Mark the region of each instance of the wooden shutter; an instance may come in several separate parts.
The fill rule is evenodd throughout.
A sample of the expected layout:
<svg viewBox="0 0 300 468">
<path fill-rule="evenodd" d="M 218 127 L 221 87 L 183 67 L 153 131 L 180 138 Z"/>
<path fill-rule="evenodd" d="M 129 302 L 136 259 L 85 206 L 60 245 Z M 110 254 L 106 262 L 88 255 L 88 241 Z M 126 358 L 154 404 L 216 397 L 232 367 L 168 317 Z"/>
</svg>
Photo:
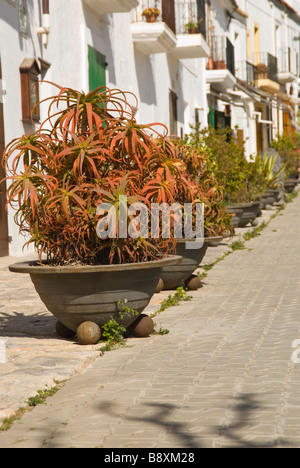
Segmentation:
<svg viewBox="0 0 300 468">
<path fill-rule="evenodd" d="M 205 0 L 197 0 L 197 8 L 198 16 L 197 14 L 198 24 L 198 33 L 202 34 L 205 39 L 206 39 L 206 4 Z"/>
<path fill-rule="evenodd" d="M 170 127 L 169 131 L 170 135 L 175 136 L 177 136 L 177 123 L 178 119 L 177 112 L 177 100 L 178 98 L 176 94 L 171 89 L 169 92 L 170 113 Z"/>
<path fill-rule="evenodd" d="M 176 30 L 175 9 L 175 5 L 174 0 L 162 0 L 162 21 L 166 23 L 172 31 L 176 34 Z"/>
<path fill-rule="evenodd" d="M 106 69 L 107 65 L 106 61 L 106 57 L 101 53 L 92 47 L 88 45 L 88 52 L 89 74 L 89 87 L 90 91 L 97 88 L 102 86 L 106 86 Z"/>
</svg>

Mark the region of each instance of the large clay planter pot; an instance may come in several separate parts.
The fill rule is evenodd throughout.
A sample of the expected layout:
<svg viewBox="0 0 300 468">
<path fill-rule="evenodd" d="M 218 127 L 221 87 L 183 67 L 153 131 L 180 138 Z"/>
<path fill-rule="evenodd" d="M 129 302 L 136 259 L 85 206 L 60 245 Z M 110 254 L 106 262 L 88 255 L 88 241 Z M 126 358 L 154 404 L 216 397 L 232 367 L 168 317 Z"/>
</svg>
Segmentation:
<svg viewBox="0 0 300 468">
<path fill-rule="evenodd" d="M 263 202 L 264 208 L 268 205 L 272 205 L 275 203 L 279 202 L 281 199 L 281 191 L 276 189 L 267 189 L 265 193 L 260 196 L 262 204 Z"/>
<path fill-rule="evenodd" d="M 284 187 L 285 191 L 289 194 L 292 193 L 295 188 L 299 182 L 298 179 L 289 179 L 284 183 Z"/>
<path fill-rule="evenodd" d="M 240 207 L 236 206 L 228 206 L 227 208 L 228 212 L 232 215 L 231 221 L 232 221 L 233 228 L 235 228 L 239 226 L 240 219 L 242 215 L 243 211 L 244 210 Z"/>
<path fill-rule="evenodd" d="M 262 194 L 260 198 L 263 205 L 263 209 L 265 209 L 267 205 L 273 205 L 275 202 L 275 197 L 271 194 L 265 193 L 263 194 Z"/>
<path fill-rule="evenodd" d="M 163 268 L 161 278 L 164 284 L 163 289 L 166 290 L 175 289 L 179 287 L 184 287 L 186 282 L 193 273 L 199 266 L 204 257 L 210 242 L 224 239 L 221 237 L 206 237 L 202 247 L 197 249 L 193 249 L 187 248 L 187 243 L 195 242 L 195 239 L 187 240 L 183 239 L 177 240 L 176 250 L 176 254 L 182 257 L 182 263 L 175 265 L 168 265 Z"/>
<path fill-rule="evenodd" d="M 272 203 L 278 202 L 280 200 L 281 196 L 280 190 L 274 189 L 268 189 L 267 191 L 266 189 L 266 194 L 270 195 L 274 200 L 274 202 Z"/>
<path fill-rule="evenodd" d="M 234 206 L 227 207 L 230 214 L 234 214 L 233 220 L 233 227 L 246 227 L 251 221 L 255 220 L 258 215 L 260 208 L 260 202 L 253 202 L 251 203 L 244 203 Z"/>
<path fill-rule="evenodd" d="M 36 290 L 49 311 L 66 327 L 75 333 L 80 325 L 85 322 L 94 322 L 100 327 L 109 321 L 113 315 L 118 313 L 118 301 L 123 302 L 129 307 L 135 310 L 140 314 L 147 306 L 156 289 L 163 267 L 181 262 L 180 256 L 172 256 L 163 259 L 140 263 L 113 265 L 81 266 L 66 266 L 60 267 L 46 266 L 37 266 L 37 262 L 27 262 L 14 264 L 9 267 L 10 271 L 18 273 L 29 273 Z M 122 325 L 127 328 L 137 319 L 137 315 L 124 317 Z"/>
</svg>

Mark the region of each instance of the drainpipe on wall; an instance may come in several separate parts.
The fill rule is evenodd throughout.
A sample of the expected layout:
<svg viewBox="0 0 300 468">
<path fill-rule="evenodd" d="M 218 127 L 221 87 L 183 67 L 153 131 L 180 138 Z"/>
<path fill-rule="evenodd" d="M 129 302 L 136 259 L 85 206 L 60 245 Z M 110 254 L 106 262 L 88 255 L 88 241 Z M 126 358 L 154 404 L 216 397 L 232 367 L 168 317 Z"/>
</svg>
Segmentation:
<svg viewBox="0 0 300 468">
<path fill-rule="evenodd" d="M 43 43 L 45 47 L 48 45 L 48 36 L 50 33 L 49 4 L 49 0 L 43 0 L 42 3 L 42 26 L 37 29 L 37 34 L 42 36 L 43 40 Z"/>
</svg>

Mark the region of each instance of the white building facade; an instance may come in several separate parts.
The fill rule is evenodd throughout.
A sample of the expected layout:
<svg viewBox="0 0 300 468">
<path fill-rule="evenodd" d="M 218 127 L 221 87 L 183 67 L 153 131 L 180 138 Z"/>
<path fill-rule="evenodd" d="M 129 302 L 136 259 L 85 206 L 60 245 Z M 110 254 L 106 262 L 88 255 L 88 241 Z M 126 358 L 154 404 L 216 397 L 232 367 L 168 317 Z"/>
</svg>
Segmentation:
<svg viewBox="0 0 300 468">
<path fill-rule="evenodd" d="M 246 155 L 250 155 L 260 149 L 258 141 L 264 148 L 275 134 L 294 126 L 298 108 L 299 42 L 295 38 L 300 37 L 300 19 L 297 12 L 297 2 L 277 0 L 35 0 L 0 0 L 0 155 L 6 143 L 33 129 L 29 113 L 37 99 L 43 99 L 56 92 L 46 81 L 88 92 L 100 85 L 132 92 L 137 96 L 136 120 L 140 123 L 161 122 L 167 126 L 171 135 L 184 136 L 196 122 L 203 128 L 209 125 L 230 125 L 236 137 L 245 140 Z M 5 183 L 1 183 L 0 195 L 0 255 L 21 255 L 24 241 L 20 236 L 11 211 L 5 213 Z M 259 60 L 253 53 L 264 52 L 275 57 L 280 66 L 273 77 L 275 86 L 267 75 L 253 75 Z M 142 14 L 145 8 L 159 8 L 159 14 L 154 23 L 148 22 Z M 42 104 L 34 123 L 44 120 L 46 109 Z M 38 87 L 39 95 L 32 93 L 30 84 L 42 79 Z M 272 122 L 272 124 L 259 123 L 258 119 Z M 0 168 L 0 179 L 5 175 Z"/>
</svg>

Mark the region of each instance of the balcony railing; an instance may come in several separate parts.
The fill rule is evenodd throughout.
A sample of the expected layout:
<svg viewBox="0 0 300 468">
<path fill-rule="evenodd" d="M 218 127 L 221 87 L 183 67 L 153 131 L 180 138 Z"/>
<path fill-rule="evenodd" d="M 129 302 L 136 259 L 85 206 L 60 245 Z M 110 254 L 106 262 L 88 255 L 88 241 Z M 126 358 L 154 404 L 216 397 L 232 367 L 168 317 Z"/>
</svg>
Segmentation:
<svg viewBox="0 0 300 468">
<path fill-rule="evenodd" d="M 180 1 L 175 1 L 176 23 L 176 30 L 177 34 L 191 33 L 200 33 L 206 40 L 206 23 L 205 4 L 205 0 L 182 0 Z"/>
<path fill-rule="evenodd" d="M 293 50 L 289 47 L 283 47 L 279 50 L 278 57 L 278 72 L 281 73 L 290 73 L 296 76 L 298 76 L 298 56 L 297 52 Z"/>
<path fill-rule="evenodd" d="M 134 18 L 134 22 L 146 21 L 145 17 L 142 16 L 143 11 L 148 8 L 156 8 L 161 12 L 157 18 L 157 21 L 165 22 L 175 34 L 194 33 L 201 33 L 205 39 L 206 36 L 205 0 L 140 0 L 139 6 L 137 7 Z"/>
<path fill-rule="evenodd" d="M 161 21 L 167 24 L 170 29 L 176 34 L 175 9 L 174 0 L 140 0 L 139 6 L 136 9 L 134 16 L 134 22 L 146 21 L 145 17 L 141 14 L 148 8 L 157 8 L 160 12 L 157 18 L 157 21 Z"/>
<path fill-rule="evenodd" d="M 254 53 L 255 75 L 255 80 L 262 79 L 268 79 L 274 82 L 278 82 L 277 72 L 278 72 L 277 62 L 277 58 L 269 53 Z"/>
<path fill-rule="evenodd" d="M 212 70 L 221 69 L 228 69 L 235 77 L 234 47 L 228 38 L 224 36 L 213 36 L 212 39 L 211 56 L 207 68 Z"/>
<path fill-rule="evenodd" d="M 255 80 L 256 74 L 256 69 L 255 65 L 254 65 L 248 61 L 244 60 L 246 61 L 239 61 L 235 62 L 235 75 L 237 78 L 251 86 L 253 85 Z"/>
</svg>

